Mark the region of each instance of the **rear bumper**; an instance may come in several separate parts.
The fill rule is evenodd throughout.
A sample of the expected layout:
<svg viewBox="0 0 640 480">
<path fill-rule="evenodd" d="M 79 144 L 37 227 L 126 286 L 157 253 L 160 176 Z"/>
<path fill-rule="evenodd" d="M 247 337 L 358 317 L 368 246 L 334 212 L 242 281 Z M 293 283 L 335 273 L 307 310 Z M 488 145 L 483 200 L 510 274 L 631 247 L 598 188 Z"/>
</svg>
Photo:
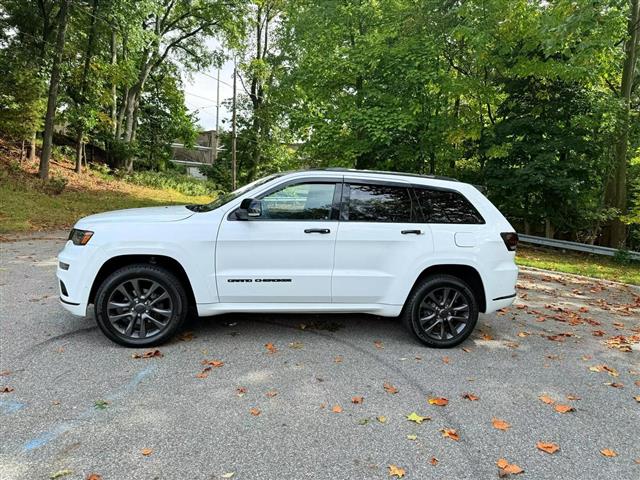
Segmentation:
<svg viewBox="0 0 640 480">
<path fill-rule="evenodd" d="M 516 284 L 519 271 L 517 266 L 512 259 L 502 262 L 497 265 L 491 270 L 485 273 L 485 279 L 484 277 L 485 286 L 486 306 L 485 313 L 489 314 L 512 305 L 516 298 Z"/>
</svg>

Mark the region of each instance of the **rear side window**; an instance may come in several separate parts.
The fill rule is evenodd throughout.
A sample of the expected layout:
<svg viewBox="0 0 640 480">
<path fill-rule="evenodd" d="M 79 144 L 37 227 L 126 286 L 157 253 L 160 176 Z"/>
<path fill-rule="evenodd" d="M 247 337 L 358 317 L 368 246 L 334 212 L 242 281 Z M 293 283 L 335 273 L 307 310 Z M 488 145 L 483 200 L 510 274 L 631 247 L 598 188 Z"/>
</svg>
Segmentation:
<svg viewBox="0 0 640 480">
<path fill-rule="evenodd" d="M 351 184 L 349 188 L 349 202 L 348 217 L 349 221 L 395 223 L 403 223 L 411 221 L 412 210 L 411 197 L 407 188 L 384 185 L 364 184 Z"/>
<path fill-rule="evenodd" d="M 426 222 L 431 223 L 466 224 L 484 224 L 485 222 L 481 215 L 469 201 L 461 194 L 455 191 L 435 190 L 423 188 L 416 188 L 415 191 Z"/>
</svg>

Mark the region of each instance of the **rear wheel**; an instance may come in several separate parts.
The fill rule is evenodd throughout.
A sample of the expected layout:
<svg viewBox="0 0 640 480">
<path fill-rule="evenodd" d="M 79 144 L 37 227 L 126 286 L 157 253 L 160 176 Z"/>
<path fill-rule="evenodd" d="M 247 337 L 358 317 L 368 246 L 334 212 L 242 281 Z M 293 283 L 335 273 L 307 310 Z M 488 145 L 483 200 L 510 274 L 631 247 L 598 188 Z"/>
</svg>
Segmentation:
<svg viewBox="0 0 640 480">
<path fill-rule="evenodd" d="M 169 271 L 159 266 L 147 264 L 136 264 L 119 269 L 106 278 L 98 289 L 95 302 L 95 315 L 98 325 L 106 336 L 115 342 L 128 347 L 146 347 L 158 345 L 171 338 L 184 322 L 187 312 L 187 297 L 184 289 L 179 280 Z"/>
<path fill-rule="evenodd" d="M 474 293 L 465 282 L 455 276 L 447 275 L 434 275 L 425 279 L 415 287 L 407 300 L 402 314 L 405 325 L 423 343 L 428 346 L 438 348 L 447 348 L 455 346 L 462 342 L 471 334 L 477 322 L 478 314 L 478 305 Z"/>
</svg>

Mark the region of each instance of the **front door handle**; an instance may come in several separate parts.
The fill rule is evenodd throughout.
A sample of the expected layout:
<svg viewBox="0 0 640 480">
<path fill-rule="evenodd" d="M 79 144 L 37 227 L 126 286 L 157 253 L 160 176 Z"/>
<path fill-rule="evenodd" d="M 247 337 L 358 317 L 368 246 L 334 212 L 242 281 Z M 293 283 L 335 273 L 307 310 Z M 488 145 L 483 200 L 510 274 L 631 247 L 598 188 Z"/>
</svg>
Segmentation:
<svg viewBox="0 0 640 480">
<path fill-rule="evenodd" d="M 305 229 L 304 232 L 305 233 L 309 234 L 312 233 L 329 234 L 330 233 L 330 229 L 322 228 L 315 228 L 311 229 Z"/>
<path fill-rule="evenodd" d="M 413 229 L 415 230 L 403 230 L 402 229 L 401 234 L 414 234 L 418 235 L 422 234 L 422 231 L 418 229 Z"/>
</svg>

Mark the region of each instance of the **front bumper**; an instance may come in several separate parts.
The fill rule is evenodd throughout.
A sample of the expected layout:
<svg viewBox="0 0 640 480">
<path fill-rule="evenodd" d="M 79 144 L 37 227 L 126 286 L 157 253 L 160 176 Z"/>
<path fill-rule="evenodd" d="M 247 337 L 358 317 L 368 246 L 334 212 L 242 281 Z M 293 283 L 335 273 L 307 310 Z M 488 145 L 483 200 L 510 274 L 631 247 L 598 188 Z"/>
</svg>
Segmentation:
<svg viewBox="0 0 640 480">
<path fill-rule="evenodd" d="M 88 259 L 91 259 L 96 249 L 88 245 L 82 246 L 76 246 L 69 240 L 58 256 L 58 265 L 56 273 L 60 300 L 61 305 L 72 314 L 78 316 L 86 316 L 90 291 L 92 286 L 94 276 L 91 275 L 90 268 L 88 268 Z M 68 265 L 67 269 L 62 268 L 61 263 Z"/>
</svg>

